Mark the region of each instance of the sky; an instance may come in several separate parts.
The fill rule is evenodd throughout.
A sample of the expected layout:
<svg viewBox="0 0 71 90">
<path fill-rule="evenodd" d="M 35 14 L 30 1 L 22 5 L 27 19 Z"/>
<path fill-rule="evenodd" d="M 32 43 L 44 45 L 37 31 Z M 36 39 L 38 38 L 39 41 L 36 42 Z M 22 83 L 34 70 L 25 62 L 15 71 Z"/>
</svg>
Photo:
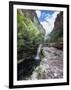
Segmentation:
<svg viewBox="0 0 71 90">
<path fill-rule="evenodd" d="M 54 24 L 56 18 L 58 13 L 60 12 L 58 11 L 46 10 L 36 10 L 36 13 L 38 18 L 40 22 L 44 28 L 46 33 L 46 36 L 53 30 Z"/>
</svg>

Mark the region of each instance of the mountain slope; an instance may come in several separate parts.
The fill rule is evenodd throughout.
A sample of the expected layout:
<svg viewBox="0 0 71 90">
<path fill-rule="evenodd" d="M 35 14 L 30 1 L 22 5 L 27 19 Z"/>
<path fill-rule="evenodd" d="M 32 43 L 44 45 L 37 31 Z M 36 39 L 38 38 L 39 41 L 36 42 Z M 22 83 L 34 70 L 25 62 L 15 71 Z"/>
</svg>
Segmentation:
<svg viewBox="0 0 71 90">
<path fill-rule="evenodd" d="M 50 46 L 53 46 L 59 49 L 63 49 L 63 12 L 60 12 L 57 16 L 56 20 L 55 21 L 53 30 L 50 35 L 50 41 L 49 39 Z"/>
<path fill-rule="evenodd" d="M 35 12 L 35 10 L 30 10 L 18 9 L 17 12 L 17 48 L 18 60 L 24 58 L 29 58 L 33 56 L 34 55 L 35 55 L 38 45 L 43 42 L 44 33 L 44 29 L 41 25 L 39 21 Z"/>
</svg>

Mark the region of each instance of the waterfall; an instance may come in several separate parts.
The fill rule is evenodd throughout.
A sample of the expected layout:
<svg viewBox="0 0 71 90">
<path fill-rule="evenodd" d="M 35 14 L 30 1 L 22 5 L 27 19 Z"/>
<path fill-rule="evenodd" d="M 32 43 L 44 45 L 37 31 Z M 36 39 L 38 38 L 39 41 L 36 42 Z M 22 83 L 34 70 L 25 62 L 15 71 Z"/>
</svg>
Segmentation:
<svg viewBox="0 0 71 90">
<path fill-rule="evenodd" d="M 37 52 L 35 59 L 38 60 L 40 59 L 40 53 L 42 45 L 41 43 L 38 47 Z"/>
<path fill-rule="evenodd" d="M 44 41 L 45 42 L 47 38 L 47 34 L 45 30 Z"/>
<path fill-rule="evenodd" d="M 40 60 L 40 54 L 42 46 L 42 44 L 39 44 L 37 51 L 36 57 L 35 58 L 36 60 Z M 46 28 L 45 31 L 44 40 L 43 42 L 44 44 L 47 38 L 47 34 L 48 35 Z"/>
<path fill-rule="evenodd" d="M 42 44 L 39 44 L 37 51 L 36 57 L 35 58 L 36 60 L 40 60 L 40 54 L 42 46 Z M 46 41 L 47 37 L 47 31 L 45 29 L 44 41 L 43 43 Z"/>
</svg>

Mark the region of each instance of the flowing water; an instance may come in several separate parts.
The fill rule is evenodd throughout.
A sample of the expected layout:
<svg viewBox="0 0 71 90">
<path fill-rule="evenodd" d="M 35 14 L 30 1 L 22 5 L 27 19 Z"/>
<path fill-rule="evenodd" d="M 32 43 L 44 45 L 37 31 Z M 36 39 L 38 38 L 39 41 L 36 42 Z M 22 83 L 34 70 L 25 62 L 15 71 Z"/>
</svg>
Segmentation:
<svg viewBox="0 0 71 90">
<path fill-rule="evenodd" d="M 40 60 L 40 54 L 42 46 L 42 44 L 40 44 L 37 50 L 37 53 L 35 58 L 36 60 Z"/>
<path fill-rule="evenodd" d="M 63 51 L 61 50 L 59 50 L 53 47 L 47 47 L 49 46 L 45 47 L 42 47 L 42 43 L 41 45 L 40 43 L 37 49 L 37 52 L 35 58 L 28 59 L 23 61 L 22 63 L 18 64 L 18 80 L 28 80 L 43 79 L 54 79 L 63 78 Z M 41 48 L 43 50 L 44 58 L 41 59 L 41 63 L 40 60 L 40 56 Z M 47 35 L 45 33 L 44 38 L 44 43 L 45 43 Z M 38 65 L 37 63 L 38 61 Z"/>
<path fill-rule="evenodd" d="M 32 80 L 45 79 L 56 79 L 63 78 L 63 51 L 61 50 L 59 50 L 53 47 L 43 47 L 44 58 L 41 59 L 40 65 L 37 66 L 30 77 L 30 78 L 27 79 Z"/>
<path fill-rule="evenodd" d="M 40 60 L 40 53 L 42 48 L 42 44 L 39 44 L 37 51 L 36 57 L 35 58 L 36 60 Z M 47 38 L 47 30 L 45 30 L 44 40 L 43 43 L 45 43 Z"/>
</svg>

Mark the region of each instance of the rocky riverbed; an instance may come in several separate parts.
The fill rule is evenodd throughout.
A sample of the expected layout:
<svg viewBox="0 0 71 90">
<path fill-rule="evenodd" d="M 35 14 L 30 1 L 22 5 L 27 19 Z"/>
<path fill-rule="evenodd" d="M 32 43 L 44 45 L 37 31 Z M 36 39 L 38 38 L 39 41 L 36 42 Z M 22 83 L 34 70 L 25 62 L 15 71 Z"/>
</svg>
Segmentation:
<svg viewBox="0 0 71 90">
<path fill-rule="evenodd" d="M 26 78 L 31 80 L 40 79 L 56 79 L 63 78 L 63 51 L 52 47 L 43 47 L 43 52 L 44 56 L 41 61 L 39 66 L 37 66 L 30 77 L 28 78 Z"/>
</svg>

